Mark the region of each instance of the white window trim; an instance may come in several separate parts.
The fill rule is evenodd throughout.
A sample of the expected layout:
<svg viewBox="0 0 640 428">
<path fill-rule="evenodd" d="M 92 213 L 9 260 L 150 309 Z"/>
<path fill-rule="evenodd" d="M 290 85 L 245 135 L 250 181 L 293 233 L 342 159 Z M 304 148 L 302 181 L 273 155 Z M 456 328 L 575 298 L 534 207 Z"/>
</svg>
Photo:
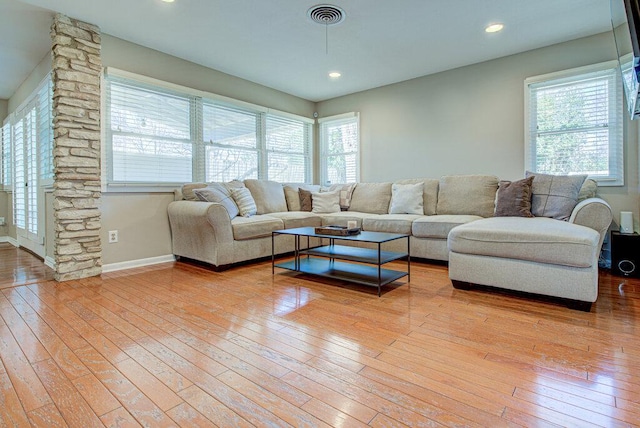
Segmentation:
<svg viewBox="0 0 640 428">
<path fill-rule="evenodd" d="M 617 60 L 612 60 L 604 62 L 545 74 L 526 78 L 524 82 L 524 131 L 525 171 L 531 169 L 533 164 L 531 133 L 529 128 L 530 120 L 530 85 L 546 81 L 557 80 L 585 74 L 614 69 L 618 69 L 619 65 Z M 617 107 L 619 110 L 619 116 L 623 129 L 623 141 L 621 147 L 619 147 L 620 167 L 620 178 L 594 178 L 597 182 L 599 186 L 607 187 L 624 186 L 624 134 L 626 131 L 626 121 L 622 103 Z"/>
<path fill-rule="evenodd" d="M 105 67 L 101 76 L 101 120 L 103 124 L 107 122 L 108 106 L 106 102 L 106 79 L 111 76 L 130 80 L 195 97 L 211 100 L 234 107 L 253 111 L 257 113 L 270 114 L 304 122 L 312 127 L 309 137 L 310 154 L 311 158 L 308 175 L 310 180 L 314 175 L 313 167 L 314 163 L 313 155 L 315 119 L 239 100 L 209 92 L 169 82 L 111 67 Z M 102 149 L 101 154 L 101 162 L 103 166 L 101 174 L 101 186 L 103 192 L 171 192 L 184 183 L 110 183 L 108 179 L 108 168 L 104 167 L 107 163 L 107 150 Z M 102 141 L 107 142 L 108 130 L 103 125 L 101 132 Z M 200 172 L 201 166 L 194 165 L 194 171 L 204 174 L 204 170 Z M 263 146 L 259 144 L 259 150 L 263 150 Z"/>
<path fill-rule="evenodd" d="M 358 133 L 358 147 L 356 155 L 357 162 L 356 163 L 356 182 L 360 182 L 361 178 L 360 166 L 361 164 L 361 135 L 360 116 L 359 112 L 349 112 L 346 113 L 330 116 L 317 119 L 319 126 L 319 151 L 320 177 L 319 177 L 321 185 L 325 185 L 328 179 L 327 174 L 327 167 L 326 162 L 327 156 L 326 149 L 321 135 L 322 124 L 326 122 L 355 118 L 357 123 Z"/>
</svg>

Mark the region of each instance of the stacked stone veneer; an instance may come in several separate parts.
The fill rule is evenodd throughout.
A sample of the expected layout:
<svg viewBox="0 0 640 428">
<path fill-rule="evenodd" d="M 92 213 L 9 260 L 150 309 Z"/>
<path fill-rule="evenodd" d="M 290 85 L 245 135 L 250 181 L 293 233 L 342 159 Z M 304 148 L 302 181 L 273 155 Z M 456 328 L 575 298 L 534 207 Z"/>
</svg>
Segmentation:
<svg viewBox="0 0 640 428">
<path fill-rule="evenodd" d="M 51 30 L 53 61 L 53 84 L 54 176 L 54 203 L 56 280 L 62 281 L 99 275 L 102 269 L 100 232 L 101 228 L 100 203 L 101 195 L 100 152 L 101 148 L 100 113 L 101 36 L 98 27 L 60 15 L 56 15 Z"/>
</svg>

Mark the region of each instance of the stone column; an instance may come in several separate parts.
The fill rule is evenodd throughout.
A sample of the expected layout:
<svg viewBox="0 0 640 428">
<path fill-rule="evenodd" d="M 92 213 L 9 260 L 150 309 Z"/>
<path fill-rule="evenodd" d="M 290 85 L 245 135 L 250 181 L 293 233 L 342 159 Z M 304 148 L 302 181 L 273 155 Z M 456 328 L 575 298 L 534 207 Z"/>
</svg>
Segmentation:
<svg viewBox="0 0 640 428">
<path fill-rule="evenodd" d="M 101 189 L 100 76 L 102 67 L 100 54 L 101 38 L 99 29 L 95 26 L 58 14 L 54 19 L 51 31 L 53 59 L 53 79 L 54 183 L 55 259 L 56 265 L 55 280 L 62 281 L 100 275 L 102 271 L 102 257 L 100 236 L 101 224 L 100 209 Z"/>
</svg>

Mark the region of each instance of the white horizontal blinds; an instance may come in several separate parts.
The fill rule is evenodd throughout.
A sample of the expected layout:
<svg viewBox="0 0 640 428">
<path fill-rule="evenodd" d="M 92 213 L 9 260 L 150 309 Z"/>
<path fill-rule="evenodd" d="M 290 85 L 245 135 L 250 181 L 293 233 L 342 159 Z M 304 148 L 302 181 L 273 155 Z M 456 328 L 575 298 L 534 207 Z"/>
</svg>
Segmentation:
<svg viewBox="0 0 640 428">
<path fill-rule="evenodd" d="M 24 142 L 25 138 L 24 133 L 24 117 L 16 121 L 13 125 L 13 133 L 14 173 L 13 181 L 14 185 L 14 189 L 13 194 L 14 198 L 13 205 L 14 223 L 18 229 L 26 229 L 25 191 L 24 190 L 26 181 L 25 174 L 25 160 L 24 153 L 25 149 Z"/>
<path fill-rule="evenodd" d="M 12 151 L 11 149 L 12 145 L 11 134 L 11 125 L 8 120 L 2 127 L 2 142 L 0 154 L 2 157 L 2 161 L 0 164 L 0 179 L 3 185 L 7 188 L 12 185 L 12 164 L 11 155 Z"/>
<path fill-rule="evenodd" d="M 258 140 L 261 130 L 261 122 L 259 113 L 249 111 L 225 105 L 218 104 L 208 100 L 203 100 L 203 113 L 202 117 L 203 133 L 203 139 L 205 147 L 205 181 L 212 182 L 260 178 L 259 161 L 260 157 Z"/>
<path fill-rule="evenodd" d="M 267 113 L 265 139 L 268 170 L 267 179 L 282 182 L 311 182 L 311 124 L 297 120 L 281 117 Z"/>
<path fill-rule="evenodd" d="M 623 129 L 622 94 L 619 77 L 615 69 L 609 69 L 529 85 L 530 115 L 530 167 L 536 172 L 554 174 L 586 174 L 602 182 L 622 182 L 623 157 L 622 148 Z"/>
<path fill-rule="evenodd" d="M 111 143 L 107 145 L 107 158 L 110 182 L 147 183 L 173 183 L 188 182 L 192 180 L 192 156 L 193 148 L 191 130 L 190 105 L 190 97 L 158 88 L 117 78 L 109 78 L 107 88 L 108 106 L 107 127 Z"/>
<path fill-rule="evenodd" d="M 323 184 L 345 183 L 358 181 L 359 169 L 359 139 L 358 116 L 323 121 L 320 126 L 321 150 L 323 173 Z"/>
<path fill-rule="evenodd" d="M 37 126 L 37 136 L 39 149 L 40 163 L 40 174 L 41 184 L 51 184 L 53 177 L 53 143 L 52 120 L 52 101 L 53 93 L 51 76 L 49 76 L 38 90 L 36 98 Z"/>
<path fill-rule="evenodd" d="M 25 216 L 26 230 L 31 233 L 37 236 L 38 228 L 37 214 L 38 190 L 38 175 L 39 171 L 38 166 L 38 146 L 37 142 L 38 134 L 38 125 L 37 110 L 35 106 L 25 115 L 24 126 L 24 137 L 25 174 L 26 180 L 25 189 L 25 197 L 26 203 Z"/>
</svg>

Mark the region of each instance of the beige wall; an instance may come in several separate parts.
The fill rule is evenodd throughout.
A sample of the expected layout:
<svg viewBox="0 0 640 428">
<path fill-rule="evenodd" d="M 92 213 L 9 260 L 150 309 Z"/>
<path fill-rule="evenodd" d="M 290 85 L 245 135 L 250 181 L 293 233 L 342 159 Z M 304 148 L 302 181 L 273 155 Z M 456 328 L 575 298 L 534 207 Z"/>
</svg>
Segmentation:
<svg viewBox="0 0 640 428">
<path fill-rule="evenodd" d="M 0 99 L 0 126 L 4 120 L 8 115 L 8 100 Z"/>
<path fill-rule="evenodd" d="M 279 110 L 311 118 L 315 108 L 315 103 L 233 76 L 174 57 L 161 52 L 138 45 L 107 35 L 102 36 L 102 60 L 104 66 L 116 68 L 196 89 Z"/>
<path fill-rule="evenodd" d="M 352 111 L 360 112 L 361 134 L 361 181 L 386 181 L 409 177 L 437 177 L 447 174 L 494 174 L 503 179 L 516 179 L 524 176 L 524 79 L 529 77 L 615 59 L 616 53 L 613 39 L 610 32 L 420 78 L 318 103 L 317 108 L 320 118 Z M 627 121 L 625 137 L 625 187 L 601 187 L 598 192 L 612 205 L 616 219 L 622 209 L 633 211 L 638 219 L 638 175 L 637 122 Z"/>
</svg>

